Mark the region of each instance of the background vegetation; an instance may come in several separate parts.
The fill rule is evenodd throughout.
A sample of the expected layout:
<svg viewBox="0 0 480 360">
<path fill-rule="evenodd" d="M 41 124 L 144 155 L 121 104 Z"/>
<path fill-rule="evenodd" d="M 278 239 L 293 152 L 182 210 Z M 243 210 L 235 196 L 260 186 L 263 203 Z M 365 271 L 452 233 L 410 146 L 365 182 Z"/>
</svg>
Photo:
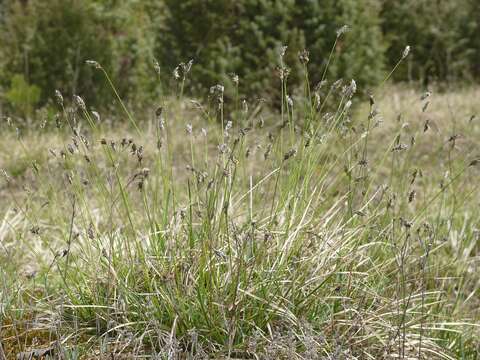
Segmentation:
<svg viewBox="0 0 480 360">
<path fill-rule="evenodd" d="M 266 97 L 270 85 L 275 84 L 279 48 L 284 45 L 290 46 L 286 60 L 290 68 L 289 84 L 300 84 L 303 66 L 297 58 L 297 52 L 305 48 L 310 51 L 309 67 L 312 85 L 318 83 L 330 59 L 328 78 L 355 78 L 362 91 L 375 84 L 397 63 L 406 44 L 413 47 L 407 66 L 394 73 L 396 81 L 418 81 L 422 83 L 472 81 L 479 76 L 478 60 L 479 54 L 478 34 L 480 25 L 479 6 L 476 0 L 437 1 L 353 0 L 269 0 L 215 1 L 193 0 L 178 1 L 52 0 L 4 0 L 0 17 L 0 84 L 3 95 L 0 102 L 8 108 L 27 115 L 33 105 L 46 105 L 56 88 L 68 95 L 81 94 L 94 106 L 110 104 L 109 93 L 101 78 L 84 65 L 85 60 L 92 59 L 102 64 L 110 73 L 121 95 L 138 107 L 162 91 L 150 66 L 155 57 L 160 64 L 162 84 L 171 90 L 172 73 L 179 63 L 193 60 L 194 64 L 185 89 L 203 95 L 210 86 L 221 83 L 227 87 L 227 93 L 232 97 L 236 87 L 231 74 L 237 74 L 241 80 L 240 93 Z M 35 96 L 19 99 L 15 87 L 35 86 Z M 338 43 L 334 54 L 330 54 L 338 30 L 345 24 L 351 29 Z"/>
</svg>

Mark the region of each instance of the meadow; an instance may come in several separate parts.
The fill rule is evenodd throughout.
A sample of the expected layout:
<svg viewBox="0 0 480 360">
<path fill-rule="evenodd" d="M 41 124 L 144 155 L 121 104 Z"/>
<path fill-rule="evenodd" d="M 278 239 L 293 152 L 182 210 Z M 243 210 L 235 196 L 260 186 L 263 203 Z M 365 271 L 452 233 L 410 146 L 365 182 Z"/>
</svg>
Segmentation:
<svg viewBox="0 0 480 360">
<path fill-rule="evenodd" d="M 191 99 L 180 80 L 177 93 L 163 97 L 142 112 L 133 113 L 111 89 L 116 104 L 115 115 L 94 112 L 80 96 L 65 100 L 60 92 L 53 94 L 55 113 L 28 125 L 13 117 L 1 123 L 0 162 L 0 359 L 135 359 L 478 359 L 480 354 L 479 179 L 480 88 L 472 86 L 420 90 L 420 86 L 382 83 L 369 94 L 357 91 L 356 81 L 325 81 L 313 86 L 306 75 L 302 89 L 291 91 L 280 68 L 276 102 L 227 96 L 220 84 L 206 90 L 204 99 Z M 93 67 L 102 74 L 102 66 L 92 61 Z"/>
</svg>

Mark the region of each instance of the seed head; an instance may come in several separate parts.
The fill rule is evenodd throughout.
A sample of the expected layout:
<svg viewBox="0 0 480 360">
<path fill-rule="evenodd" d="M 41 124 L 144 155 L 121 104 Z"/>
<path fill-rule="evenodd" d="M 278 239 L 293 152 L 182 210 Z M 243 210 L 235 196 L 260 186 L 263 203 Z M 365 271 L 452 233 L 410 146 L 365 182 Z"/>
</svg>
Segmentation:
<svg viewBox="0 0 480 360">
<path fill-rule="evenodd" d="M 408 149 L 408 145 L 407 145 L 403 143 L 399 143 L 399 144 L 392 148 L 392 152 L 398 151 L 402 151 Z"/>
<path fill-rule="evenodd" d="M 372 109 L 368 116 L 369 120 L 374 119 L 379 113 L 379 111 L 378 110 L 374 108 L 375 109 Z"/>
<path fill-rule="evenodd" d="M 298 53 L 298 56 L 301 63 L 305 65 L 308 64 L 309 60 L 309 51 L 305 49 Z"/>
<path fill-rule="evenodd" d="M 336 35 L 337 33 L 337 38 L 341 36 L 343 34 L 349 31 L 349 29 L 348 25 L 343 25 L 342 27 L 337 30 Z"/>
<path fill-rule="evenodd" d="M 55 90 L 55 98 L 57 102 L 60 106 L 63 106 L 63 102 L 64 100 L 62 95 L 60 91 L 59 90 Z"/>
<path fill-rule="evenodd" d="M 101 118 L 100 117 L 99 113 L 97 111 L 93 111 L 91 112 L 97 123 L 99 123 Z"/>
<path fill-rule="evenodd" d="M 422 177 L 423 175 L 421 169 L 414 169 L 412 173 L 410 184 L 413 185 L 418 177 Z"/>
<path fill-rule="evenodd" d="M 352 79 L 350 84 L 348 88 L 347 89 L 347 96 L 350 98 L 356 93 L 357 87 L 356 83 L 354 79 Z"/>
<path fill-rule="evenodd" d="M 477 158 L 473 160 L 469 163 L 469 166 L 475 166 L 479 164 L 480 164 L 480 158 Z"/>
<path fill-rule="evenodd" d="M 173 71 L 173 76 L 175 80 L 179 80 L 180 79 L 179 66 L 177 66 Z"/>
<path fill-rule="evenodd" d="M 96 69 L 101 69 L 101 65 L 96 61 L 92 60 L 86 60 L 86 64 L 89 66 L 94 67 Z"/>
<path fill-rule="evenodd" d="M 315 104 L 317 108 L 319 108 L 321 104 L 321 97 L 319 93 L 317 92 L 314 93 L 315 100 Z"/>
<path fill-rule="evenodd" d="M 160 106 L 156 109 L 155 114 L 156 118 L 160 125 L 160 128 L 163 129 L 163 119 L 162 115 L 163 111 L 163 107 L 161 106 Z"/>
<path fill-rule="evenodd" d="M 219 84 L 215 85 L 210 88 L 210 94 L 211 94 L 215 97 L 218 102 L 219 109 L 220 108 L 221 108 L 223 104 L 224 100 L 223 95 L 224 97 L 224 86 Z"/>
<path fill-rule="evenodd" d="M 402 54 L 402 60 L 406 58 L 409 55 L 411 48 L 409 45 L 407 45 L 404 50 Z"/>
<path fill-rule="evenodd" d="M 193 64 L 193 59 L 192 59 L 187 63 L 181 63 L 180 65 L 182 69 L 184 78 L 188 73 L 189 73 Z"/>
<path fill-rule="evenodd" d="M 319 82 L 315 85 L 314 91 L 319 92 L 320 92 L 320 91 L 328 82 L 327 80 L 323 80 Z"/>
<path fill-rule="evenodd" d="M 406 228 L 406 229 L 410 229 L 413 225 L 413 222 L 411 221 L 409 221 L 401 217 L 398 219 L 400 220 L 400 224 Z"/>
<path fill-rule="evenodd" d="M 429 105 L 429 101 L 428 101 L 423 105 L 422 110 L 422 112 L 425 112 L 427 109 Z"/>
<path fill-rule="evenodd" d="M 153 60 L 153 64 L 155 72 L 159 75 L 161 74 L 161 68 L 159 63 L 155 57 Z"/>
<path fill-rule="evenodd" d="M 210 88 L 210 93 L 213 94 L 222 94 L 223 96 L 224 90 L 224 86 L 219 84 L 215 85 Z"/>
<path fill-rule="evenodd" d="M 430 128 L 430 121 L 431 120 L 427 119 L 424 124 L 424 126 L 423 131 L 425 132 L 429 130 Z"/>
<path fill-rule="evenodd" d="M 269 143 L 266 150 L 264 154 L 264 159 L 266 160 L 268 159 L 272 148 L 272 144 L 270 143 Z"/>
<path fill-rule="evenodd" d="M 242 102 L 242 109 L 244 114 L 248 114 L 248 104 L 246 100 L 244 99 Z"/>
<path fill-rule="evenodd" d="M 348 100 L 345 105 L 344 108 L 345 111 L 348 111 L 350 108 L 352 104 L 352 101 L 350 100 Z"/>
<path fill-rule="evenodd" d="M 288 95 L 286 95 L 286 99 L 288 106 L 292 108 L 293 106 L 293 99 Z"/>
<path fill-rule="evenodd" d="M 265 123 L 264 119 L 262 118 L 264 117 L 260 117 L 259 121 L 258 119 L 257 127 L 259 128 L 263 128 Z"/>
<path fill-rule="evenodd" d="M 150 173 L 150 169 L 145 167 L 145 169 L 144 167 L 141 171 L 141 175 L 145 178 L 148 177 L 149 173 Z"/>
<path fill-rule="evenodd" d="M 288 78 L 288 77 L 290 73 L 290 69 L 288 67 L 284 66 L 282 67 L 278 67 L 277 69 L 279 76 L 282 81 Z"/>
<path fill-rule="evenodd" d="M 343 79 L 341 78 L 337 80 L 331 85 L 331 90 L 334 91 L 342 86 L 343 83 Z"/>
<path fill-rule="evenodd" d="M 218 144 L 218 149 L 220 154 L 225 154 L 228 150 L 228 145 L 224 143 L 223 143 L 219 145 Z"/>
<path fill-rule="evenodd" d="M 297 151 L 296 149 L 291 149 L 286 153 L 284 155 L 284 161 L 286 161 L 292 157 L 296 155 Z"/>
<path fill-rule="evenodd" d="M 239 84 L 239 76 L 237 74 L 233 73 L 232 72 L 231 77 L 233 82 L 237 87 Z"/>
<path fill-rule="evenodd" d="M 91 222 L 87 230 L 87 235 L 90 240 L 93 240 L 95 237 L 95 232 L 94 227 L 92 223 Z"/>
<path fill-rule="evenodd" d="M 4 169 L 1 169 L 1 172 L 7 183 L 10 183 L 11 179 L 11 178 L 8 174 Z"/>
<path fill-rule="evenodd" d="M 416 196 L 416 191 L 414 190 L 413 190 L 409 193 L 408 200 L 410 204 L 415 198 Z"/>
<path fill-rule="evenodd" d="M 72 144 L 68 144 L 67 147 L 68 151 L 72 154 L 74 154 L 75 150 Z"/>
<path fill-rule="evenodd" d="M 422 94 L 421 99 L 420 97 L 421 101 L 422 101 L 426 99 L 431 96 L 431 92 L 430 91 L 426 91 L 426 92 Z"/>
<path fill-rule="evenodd" d="M 80 96 L 76 95 L 74 95 L 74 99 L 75 103 L 80 109 L 85 111 L 86 110 L 86 106 L 84 101 Z"/>
</svg>

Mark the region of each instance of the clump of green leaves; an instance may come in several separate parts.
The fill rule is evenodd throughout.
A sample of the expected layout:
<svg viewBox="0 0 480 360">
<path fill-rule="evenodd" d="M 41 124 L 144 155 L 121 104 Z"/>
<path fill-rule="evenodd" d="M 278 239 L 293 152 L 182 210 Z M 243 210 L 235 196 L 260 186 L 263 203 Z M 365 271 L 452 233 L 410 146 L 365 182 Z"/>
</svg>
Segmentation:
<svg viewBox="0 0 480 360">
<path fill-rule="evenodd" d="M 22 74 L 17 74 L 12 77 L 10 86 L 8 90 L 5 95 L 5 97 L 14 110 L 18 113 L 23 115 L 27 117 L 32 115 L 34 107 L 40 99 L 41 91 L 39 87 L 35 85 L 31 85 L 26 82 Z"/>
</svg>

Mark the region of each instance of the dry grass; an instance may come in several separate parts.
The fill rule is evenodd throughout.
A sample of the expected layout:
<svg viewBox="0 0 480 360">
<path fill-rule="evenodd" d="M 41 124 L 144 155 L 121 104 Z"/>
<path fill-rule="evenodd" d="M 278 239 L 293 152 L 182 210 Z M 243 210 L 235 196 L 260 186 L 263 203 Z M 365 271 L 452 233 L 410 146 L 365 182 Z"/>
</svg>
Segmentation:
<svg viewBox="0 0 480 360">
<path fill-rule="evenodd" d="M 184 99 L 163 102 L 163 130 L 153 108 L 137 123 L 139 132 L 129 124 L 96 124 L 91 114 L 78 108 L 75 125 L 69 112 L 62 115 L 63 130 L 52 127 L 25 129 L 18 140 L 11 128 L 0 145 L 0 166 L 10 176 L 0 184 L 1 337 L 6 358 L 14 358 L 15 353 L 47 348 L 59 358 L 225 358 L 306 359 L 367 358 L 477 359 L 479 352 L 479 264 L 477 167 L 479 126 L 478 88 L 433 94 L 421 101 L 422 93 L 408 88 L 394 87 L 379 90 L 372 108 L 358 96 L 353 98 L 359 106 L 345 110 L 345 96 L 335 91 L 331 96 L 333 104 L 341 104 L 327 121 L 324 113 L 317 114 L 311 132 L 301 126 L 317 109 L 304 106 L 305 97 L 293 98 L 294 112 L 285 104 L 284 114 L 260 110 L 222 112 L 217 97 L 202 109 Z"/>
</svg>

